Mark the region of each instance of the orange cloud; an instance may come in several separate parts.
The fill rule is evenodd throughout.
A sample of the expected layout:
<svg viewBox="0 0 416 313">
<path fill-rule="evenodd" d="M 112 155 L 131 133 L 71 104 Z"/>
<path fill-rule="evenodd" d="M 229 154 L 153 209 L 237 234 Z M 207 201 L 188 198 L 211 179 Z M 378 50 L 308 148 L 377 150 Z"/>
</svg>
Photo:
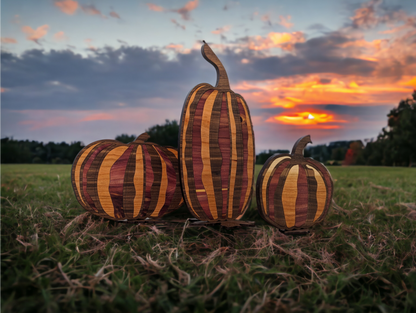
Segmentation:
<svg viewBox="0 0 416 313">
<path fill-rule="evenodd" d="M 9 37 L 1 37 L 1 43 L 6 44 L 13 44 L 17 43 L 16 39 Z"/>
<path fill-rule="evenodd" d="M 109 15 L 114 18 L 121 19 L 120 15 L 116 12 L 114 10 L 110 12 Z"/>
<path fill-rule="evenodd" d="M 83 6 L 81 5 L 83 12 L 89 15 L 96 15 L 101 17 L 106 18 L 106 16 L 102 14 L 100 10 L 99 10 L 93 5 L 87 5 Z"/>
<path fill-rule="evenodd" d="M 265 39 L 263 36 L 256 36 L 249 38 L 249 49 L 254 50 L 261 50 L 279 47 L 283 50 L 290 51 L 294 50 L 294 44 L 305 41 L 304 34 L 301 32 L 286 33 L 270 32 Z"/>
<path fill-rule="evenodd" d="M 54 2 L 54 5 L 60 9 L 63 13 L 70 15 L 74 14 L 78 7 L 78 2 L 73 0 L 59 0 Z"/>
<path fill-rule="evenodd" d="M 341 125 L 337 125 L 334 123 L 345 123 L 348 121 L 337 119 L 335 118 L 334 114 L 330 113 L 316 111 L 316 112 L 305 111 L 305 112 L 282 113 L 268 119 L 267 122 L 274 122 L 276 123 L 303 126 L 306 128 L 332 129 L 337 129 L 341 127 Z"/>
<path fill-rule="evenodd" d="M 283 26 L 288 29 L 290 29 L 295 24 L 288 22 L 291 20 L 291 16 L 289 14 L 287 17 L 281 16 L 279 16 L 279 24 Z"/>
<path fill-rule="evenodd" d="M 22 27 L 22 31 L 27 35 L 26 38 L 31 41 L 33 41 L 39 44 L 38 40 L 45 36 L 47 34 L 49 27 L 48 25 L 44 25 L 39 27 L 35 30 L 33 29 L 29 26 L 24 26 Z"/>
<path fill-rule="evenodd" d="M 226 32 L 230 30 L 231 26 L 227 25 L 226 26 L 220 27 L 213 31 L 211 32 L 214 34 L 221 34 Z"/>
<path fill-rule="evenodd" d="M 68 40 L 66 39 L 68 39 L 64 32 L 62 31 L 60 31 L 54 34 L 54 39 L 58 41 Z"/>
<path fill-rule="evenodd" d="M 171 11 L 174 12 L 179 13 L 184 20 L 190 20 L 190 11 L 196 9 L 199 3 L 199 0 L 194 0 L 187 2 L 184 7 L 174 10 Z"/>
<path fill-rule="evenodd" d="M 82 121 L 88 121 L 105 120 L 111 120 L 115 118 L 111 115 L 106 113 L 96 113 L 98 114 L 93 114 L 86 117 L 81 120 Z"/>
<path fill-rule="evenodd" d="M 151 3 L 147 3 L 147 5 L 149 9 L 149 10 L 159 12 L 163 12 L 165 9 L 162 7 Z"/>
</svg>

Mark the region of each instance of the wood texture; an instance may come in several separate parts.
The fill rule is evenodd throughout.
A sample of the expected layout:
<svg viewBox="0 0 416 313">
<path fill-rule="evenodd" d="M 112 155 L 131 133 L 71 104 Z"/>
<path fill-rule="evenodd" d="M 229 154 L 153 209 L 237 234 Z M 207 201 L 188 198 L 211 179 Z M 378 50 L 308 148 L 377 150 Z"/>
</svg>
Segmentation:
<svg viewBox="0 0 416 313">
<path fill-rule="evenodd" d="M 320 163 L 312 159 L 303 157 L 303 151 L 306 145 L 311 142 L 310 136 L 306 136 L 299 139 L 295 144 L 292 150 L 292 154 L 278 154 L 274 155 L 267 160 L 259 174 L 257 181 L 256 194 L 259 213 L 268 223 L 283 230 L 304 229 L 308 228 L 323 220 L 328 211 L 331 202 L 333 190 L 333 184 L 332 179 L 327 169 Z"/>
<path fill-rule="evenodd" d="M 74 162 L 71 173 L 73 189 L 79 203 L 87 210 L 99 216 L 116 220 L 125 220 L 143 219 L 151 217 L 157 219 L 177 208 L 183 202 L 179 176 L 178 153 L 172 147 L 164 148 L 152 143 L 144 142 L 150 137 L 146 133 L 141 135 L 133 142 L 127 145 L 113 140 L 103 140 L 95 142 L 87 146 L 79 153 Z"/>
<path fill-rule="evenodd" d="M 201 48 L 203 56 L 217 69 L 217 83 L 215 87 L 208 84 L 200 84 L 193 88 L 186 98 L 181 116 L 179 142 L 179 158 L 181 181 L 184 199 L 191 213 L 197 218 L 204 221 L 220 221 L 240 219 L 250 205 L 254 181 L 255 150 L 253 129 L 250 115 L 247 105 L 241 96 L 231 91 L 228 82 L 228 77 L 222 64 L 206 43 Z"/>
</svg>

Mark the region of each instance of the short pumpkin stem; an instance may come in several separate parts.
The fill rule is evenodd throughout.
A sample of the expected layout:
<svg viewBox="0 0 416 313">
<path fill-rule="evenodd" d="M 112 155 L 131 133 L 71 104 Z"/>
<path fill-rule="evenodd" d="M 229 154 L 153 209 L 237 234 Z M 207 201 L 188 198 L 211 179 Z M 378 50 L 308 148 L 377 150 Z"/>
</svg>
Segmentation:
<svg viewBox="0 0 416 313">
<path fill-rule="evenodd" d="M 136 138 L 134 142 L 143 142 L 147 141 L 150 137 L 146 132 L 144 133 L 143 133 Z"/>
<path fill-rule="evenodd" d="M 209 46 L 205 41 L 202 42 L 204 43 L 201 48 L 201 52 L 203 56 L 207 61 L 213 65 L 216 70 L 217 74 L 217 80 L 215 88 L 219 88 L 230 89 L 229 81 L 227 73 L 222 63 L 221 62 Z"/>
<path fill-rule="evenodd" d="M 312 143 L 310 136 L 311 135 L 307 135 L 298 139 L 296 143 L 294 145 L 291 154 L 294 156 L 299 156 L 303 157 L 303 152 L 305 148 L 308 143 Z"/>
</svg>

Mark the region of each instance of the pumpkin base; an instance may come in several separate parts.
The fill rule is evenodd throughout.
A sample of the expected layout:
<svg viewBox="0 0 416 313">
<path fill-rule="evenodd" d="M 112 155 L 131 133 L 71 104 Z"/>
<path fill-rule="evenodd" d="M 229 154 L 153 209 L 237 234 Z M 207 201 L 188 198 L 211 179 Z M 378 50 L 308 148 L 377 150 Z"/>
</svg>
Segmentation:
<svg viewBox="0 0 416 313">
<path fill-rule="evenodd" d="M 255 226 L 255 222 L 254 221 L 250 221 L 230 220 L 223 220 L 205 221 L 201 221 L 195 218 L 191 218 L 193 219 L 189 219 L 190 224 L 188 225 L 191 227 L 200 227 L 219 224 L 224 227 L 229 228 L 246 226 L 247 227 L 251 227 Z"/>
</svg>

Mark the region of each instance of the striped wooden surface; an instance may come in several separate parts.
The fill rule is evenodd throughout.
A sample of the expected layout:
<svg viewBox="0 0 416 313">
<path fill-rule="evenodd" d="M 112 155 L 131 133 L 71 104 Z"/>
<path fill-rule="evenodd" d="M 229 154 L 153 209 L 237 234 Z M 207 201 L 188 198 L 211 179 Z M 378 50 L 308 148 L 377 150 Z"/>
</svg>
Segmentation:
<svg viewBox="0 0 416 313">
<path fill-rule="evenodd" d="M 241 218 L 250 205 L 254 180 L 255 150 L 253 129 L 249 110 L 242 96 L 233 92 L 229 86 L 228 77 L 222 64 L 206 43 L 201 48 L 203 56 L 217 69 L 217 85 L 214 87 L 209 84 L 200 84 L 193 88 L 186 98 L 181 117 L 179 141 L 179 161 L 182 187 L 185 201 L 191 213 L 200 220 L 215 221 L 236 220 Z"/>
<path fill-rule="evenodd" d="M 150 137 L 146 134 L 142 134 L 134 142 L 126 144 L 113 140 L 102 140 L 94 142 L 84 148 L 77 156 L 73 164 L 71 173 L 72 184 L 76 198 L 85 209 L 96 215 L 114 220 L 155 218 L 159 218 L 177 208 L 183 203 L 183 199 L 180 186 L 178 156 L 177 150 L 170 147 L 162 147 L 149 142 L 144 142 Z"/>
<path fill-rule="evenodd" d="M 310 136 L 306 136 L 299 139 L 295 145 L 291 154 L 278 154 L 274 155 L 267 160 L 259 174 L 256 186 L 256 194 L 258 209 L 261 216 L 270 224 L 283 230 L 287 230 L 308 228 L 321 221 L 326 215 L 330 206 L 333 192 L 333 184 L 331 176 L 328 170 L 320 163 L 310 158 L 303 158 L 303 149 L 310 140 Z"/>
</svg>

